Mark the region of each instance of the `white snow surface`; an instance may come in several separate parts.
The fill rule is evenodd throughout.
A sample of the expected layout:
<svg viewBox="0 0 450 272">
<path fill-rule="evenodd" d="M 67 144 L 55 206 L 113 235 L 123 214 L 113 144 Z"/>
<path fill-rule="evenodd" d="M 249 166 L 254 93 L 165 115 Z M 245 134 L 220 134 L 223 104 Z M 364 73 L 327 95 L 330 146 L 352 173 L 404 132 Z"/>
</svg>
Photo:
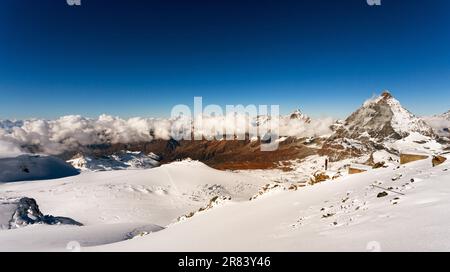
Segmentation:
<svg viewBox="0 0 450 272">
<path fill-rule="evenodd" d="M 426 133 L 430 131 L 430 127 L 421 119 L 413 114 L 402 106 L 398 100 L 392 97 L 386 101 L 390 106 L 393 113 L 393 117 L 391 123 L 392 126 L 395 131 L 399 132 L 400 135 L 407 135 L 413 132 Z"/>
<path fill-rule="evenodd" d="M 30 197 L 36 199 L 40 209 L 49 214 L 54 214 L 72 218 L 86 225 L 81 227 L 73 226 L 30 226 L 17 230 L 0 230 L 0 251 L 23 250 L 66 251 L 65 244 L 73 240 L 80 242 L 83 247 L 100 244 L 116 242 L 134 230 L 150 225 L 160 228 L 177 222 L 177 218 L 202 207 L 216 196 L 231 197 L 231 202 L 246 201 L 258 191 L 265 181 L 251 176 L 215 170 L 199 162 L 187 160 L 164 165 L 156 168 L 143 170 L 124 170 L 97 172 L 86 171 L 77 176 L 53 180 L 26 181 L 0 184 L 0 201 L 13 197 Z M 0 206 L 0 224 L 10 219 L 11 207 Z"/>
<path fill-rule="evenodd" d="M 391 251 L 450 251 L 450 221 L 449 217 L 450 203 L 450 175 L 448 162 L 432 169 L 430 160 L 426 160 L 395 167 L 376 169 L 360 174 L 352 175 L 310 186 L 294 191 L 280 191 L 269 196 L 246 202 L 227 204 L 194 217 L 181 223 L 171 225 L 165 230 L 127 241 L 84 249 L 91 251 L 226 251 Z M 388 192 L 387 196 L 377 197 L 380 192 Z M 389 189 L 395 193 L 378 187 Z"/>
<path fill-rule="evenodd" d="M 438 154 L 442 153 L 444 150 L 444 146 L 436 141 L 436 140 L 429 137 L 416 132 L 413 132 L 406 137 L 399 140 L 391 141 L 385 141 L 384 146 L 389 149 L 393 149 L 399 151 L 400 153 L 423 154 L 431 155 Z"/>
<path fill-rule="evenodd" d="M 137 170 L 98 172 L 84 172 L 77 176 L 56 180 L 19 182 L 0 185 L 0 198 L 23 196 L 33 197 L 46 213 L 68 216 L 84 224 L 82 227 L 34 225 L 15 230 L 0 230 L 0 251 L 66 251 L 69 242 L 77 241 L 83 251 L 368 251 L 372 250 L 393 251 L 450 251 L 450 182 L 449 161 L 433 168 L 429 159 L 403 165 L 399 167 L 393 161 L 387 168 L 373 169 L 361 174 L 348 175 L 296 190 L 275 190 L 264 196 L 248 201 L 267 181 L 249 173 L 237 173 L 214 170 L 197 161 L 182 161 L 147 170 Z M 227 201 L 178 222 L 177 218 L 205 206 L 215 196 L 231 196 L 231 201 Z M 323 158 L 315 157 L 306 161 L 310 165 Z M 335 165 L 331 164 L 332 169 L 340 168 L 345 162 Z M 8 214 L 8 207 L 2 207 L 0 213 Z M 387 156 L 382 153 L 375 155 L 379 159 Z M 378 197 L 381 192 L 387 192 L 386 196 Z"/>
</svg>

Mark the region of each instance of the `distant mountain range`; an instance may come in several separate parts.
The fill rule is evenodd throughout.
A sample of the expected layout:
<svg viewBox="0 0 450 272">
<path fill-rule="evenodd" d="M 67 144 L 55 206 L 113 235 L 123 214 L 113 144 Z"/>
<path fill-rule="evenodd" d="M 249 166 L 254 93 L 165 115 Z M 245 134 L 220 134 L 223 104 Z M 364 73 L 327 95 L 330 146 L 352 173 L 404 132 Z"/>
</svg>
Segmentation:
<svg viewBox="0 0 450 272">
<path fill-rule="evenodd" d="M 260 150 L 261 139 L 247 137 L 243 140 L 208 140 L 196 141 L 184 140 L 178 141 L 168 138 L 151 137 L 156 131 L 145 131 L 147 120 L 141 119 L 132 120 L 134 126 L 129 129 L 134 134 L 126 134 L 125 125 L 130 125 L 130 121 L 123 121 L 106 117 L 94 123 L 80 117 L 68 117 L 76 120 L 84 126 L 81 130 L 90 132 L 95 130 L 95 123 L 108 128 L 95 133 L 76 135 L 70 139 L 63 135 L 59 143 L 72 148 L 63 150 L 57 155 L 79 169 L 96 171 L 126 169 L 149 168 L 165 163 L 190 158 L 201 161 L 217 169 L 245 169 L 280 168 L 280 161 L 299 160 L 315 154 L 328 156 L 332 161 L 372 154 L 375 150 L 385 150 L 396 155 L 406 148 L 419 150 L 430 153 L 437 152 L 436 145 L 442 145 L 443 149 L 448 148 L 450 120 L 450 111 L 440 115 L 421 118 L 416 116 L 406 109 L 386 90 L 379 96 L 368 100 L 347 118 L 330 124 L 326 133 L 317 132 L 298 136 L 294 133 L 289 134 L 290 127 L 307 130 L 313 129 L 312 123 L 321 123 L 309 117 L 299 109 L 286 116 L 281 116 L 280 123 L 283 127 L 278 150 L 271 152 L 264 152 Z M 48 131 L 44 121 L 35 129 L 36 123 L 29 123 L 21 121 L 0 121 L 0 140 L 23 134 L 21 127 L 33 125 L 32 129 L 38 131 Z M 39 142 L 48 143 L 49 139 L 40 136 L 39 140 L 21 146 L 31 152 L 40 152 Z M 266 116 L 259 116 L 253 124 L 259 126 L 271 118 Z M 100 143 L 89 144 L 89 137 L 105 140 Z M 158 124 L 164 128 L 168 124 L 160 120 Z M 74 133 L 72 128 L 61 127 L 70 133 Z M 119 128 L 124 132 L 112 132 Z M 25 134 L 20 139 L 27 139 Z M 117 138 L 115 141 L 107 140 Z"/>
<path fill-rule="evenodd" d="M 155 167 L 159 165 L 160 157 L 152 153 L 147 155 L 142 152 L 121 151 L 111 155 L 97 156 L 87 156 L 80 153 L 76 154 L 74 157 L 67 161 L 69 163 L 74 167 L 81 170 L 101 171 L 116 170 L 139 169 L 146 169 Z"/>
</svg>

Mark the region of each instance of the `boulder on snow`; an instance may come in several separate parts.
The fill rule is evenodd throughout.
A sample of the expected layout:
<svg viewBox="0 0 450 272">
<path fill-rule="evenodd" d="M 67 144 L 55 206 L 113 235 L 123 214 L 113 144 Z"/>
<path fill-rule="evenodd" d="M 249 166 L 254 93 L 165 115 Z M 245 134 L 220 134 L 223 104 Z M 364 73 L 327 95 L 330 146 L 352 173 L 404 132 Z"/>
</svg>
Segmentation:
<svg viewBox="0 0 450 272">
<path fill-rule="evenodd" d="M 433 156 L 432 161 L 432 163 L 433 167 L 434 167 L 443 163 L 447 160 L 447 158 L 442 156 L 438 156 L 440 155 L 436 156 Z"/>
<path fill-rule="evenodd" d="M 385 163 L 386 162 L 383 161 L 375 163 L 372 167 L 374 169 L 382 168 L 386 167 L 385 164 Z"/>
<path fill-rule="evenodd" d="M 348 169 L 348 174 L 356 174 L 365 172 L 373 168 L 370 167 L 370 166 L 358 164 L 352 164 Z"/>
<path fill-rule="evenodd" d="M 389 195 L 388 194 L 388 193 L 384 191 L 382 192 L 381 192 L 377 194 L 377 198 L 381 198 Z"/>
<path fill-rule="evenodd" d="M 314 173 L 310 180 L 310 184 L 313 185 L 317 183 L 318 183 L 331 179 L 329 175 L 322 171 L 318 171 Z"/>
<path fill-rule="evenodd" d="M 430 156 L 422 154 L 407 153 L 403 153 L 401 154 L 400 155 L 400 164 L 404 164 L 420 160 L 422 160 L 426 159 Z"/>
<path fill-rule="evenodd" d="M 149 234 L 155 232 L 159 231 L 164 229 L 165 228 L 158 225 L 150 224 L 149 225 L 145 225 L 141 227 L 137 228 L 126 234 L 125 238 L 128 239 L 132 239 L 136 237 L 141 237 Z"/>
<path fill-rule="evenodd" d="M 21 155 L 16 157 L 0 158 L 0 182 L 28 181 L 32 180 L 53 179 L 76 175 L 79 174 L 79 171 L 59 158 L 48 156 L 25 154 L 27 155 Z"/>
<path fill-rule="evenodd" d="M 0 223 L 2 223 L 2 228 L 6 228 L 13 229 L 22 227 L 33 224 L 37 224 L 60 225 L 58 224 L 71 225 L 82 226 L 82 224 L 70 218 L 66 217 L 57 217 L 50 215 L 44 215 L 40 210 L 35 199 L 26 197 L 18 199 L 11 199 L 4 201 L 0 201 L 0 211 L 2 211 L 0 214 Z"/>
</svg>

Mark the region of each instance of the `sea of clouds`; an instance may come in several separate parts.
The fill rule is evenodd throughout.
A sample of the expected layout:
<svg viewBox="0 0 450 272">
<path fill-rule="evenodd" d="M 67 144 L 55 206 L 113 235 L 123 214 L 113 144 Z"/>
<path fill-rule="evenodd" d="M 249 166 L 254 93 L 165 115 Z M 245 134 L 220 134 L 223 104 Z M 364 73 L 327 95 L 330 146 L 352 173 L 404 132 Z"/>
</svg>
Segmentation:
<svg viewBox="0 0 450 272">
<path fill-rule="evenodd" d="M 134 117 L 134 118 L 124 119 L 107 115 L 102 115 L 97 118 L 88 118 L 77 115 L 71 115 L 52 120 L 35 119 L 18 121 L 0 121 L 0 154 L 23 153 L 23 148 L 29 146 L 38 147 L 41 152 L 54 155 L 70 150 L 76 150 L 77 147 L 95 144 L 112 143 L 134 143 L 150 141 L 154 139 L 170 139 L 174 130 L 180 131 L 192 129 L 192 126 L 187 124 L 185 119 L 181 118 L 163 119 Z M 210 139 L 216 136 L 232 132 L 239 134 L 253 131 L 255 124 L 255 119 L 239 113 L 232 116 L 207 116 L 202 118 L 201 133 L 206 137 Z M 331 118 L 312 119 L 309 123 L 301 120 L 282 117 L 272 124 L 278 127 L 280 136 L 309 137 L 331 133 L 330 127 L 335 121 Z"/>
</svg>

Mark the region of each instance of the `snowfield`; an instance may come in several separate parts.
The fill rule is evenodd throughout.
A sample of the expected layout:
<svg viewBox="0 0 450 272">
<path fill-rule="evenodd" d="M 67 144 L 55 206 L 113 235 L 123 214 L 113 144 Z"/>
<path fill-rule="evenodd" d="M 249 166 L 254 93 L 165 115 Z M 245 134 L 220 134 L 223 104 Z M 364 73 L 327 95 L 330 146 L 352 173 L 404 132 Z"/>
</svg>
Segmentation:
<svg viewBox="0 0 450 272">
<path fill-rule="evenodd" d="M 450 182 L 449 162 L 432 168 L 429 159 L 400 166 L 381 169 L 375 169 L 365 173 L 348 176 L 293 191 L 280 191 L 263 198 L 241 203 L 232 203 L 203 213 L 184 222 L 172 225 L 165 230 L 119 243 L 83 249 L 91 251 L 253 251 L 437 251 L 450 251 Z"/>
<path fill-rule="evenodd" d="M 97 251 L 373 251 L 450 251 L 450 220 L 448 214 L 450 210 L 450 180 L 449 161 L 433 168 L 429 159 L 398 166 L 391 163 L 388 168 L 373 169 L 361 174 L 348 175 L 296 190 L 272 190 L 262 197 L 248 201 L 267 182 L 256 175 L 218 171 L 195 161 L 182 161 L 147 170 L 132 170 L 101 172 L 84 172 L 77 176 L 54 180 L 20 182 L 0 184 L 0 197 L 26 196 L 35 198 L 44 212 L 69 216 L 86 226 L 58 226 L 34 225 L 12 230 L 0 230 L 0 251 L 64 251 L 68 250 Z M 177 222 L 178 217 L 198 210 L 214 197 L 219 195 L 231 200 L 222 202 Z"/>
<path fill-rule="evenodd" d="M 73 240 L 79 241 L 84 246 L 115 242 L 124 239 L 129 233 L 141 228 L 135 235 L 148 231 L 145 226 L 153 226 L 159 230 L 168 225 L 177 221 L 178 217 L 199 209 L 216 196 L 225 196 L 234 202 L 245 201 L 255 194 L 266 181 L 245 175 L 215 170 L 197 161 L 181 161 L 146 170 L 122 170 L 102 172 L 83 172 L 79 175 L 60 179 L 18 182 L 0 184 L 0 201 L 14 197 L 30 197 L 36 200 L 40 209 L 49 214 L 54 214 L 70 217 L 86 226 L 81 227 L 71 226 L 55 226 L 33 225 L 13 230 L 0 230 L 0 251 L 19 250 L 39 250 L 64 251 L 67 243 Z M 6 224 L 11 216 L 11 207 L 0 205 L 0 221 Z M 92 240 L 88 237 L 97 237 Z"/>
</svg>

